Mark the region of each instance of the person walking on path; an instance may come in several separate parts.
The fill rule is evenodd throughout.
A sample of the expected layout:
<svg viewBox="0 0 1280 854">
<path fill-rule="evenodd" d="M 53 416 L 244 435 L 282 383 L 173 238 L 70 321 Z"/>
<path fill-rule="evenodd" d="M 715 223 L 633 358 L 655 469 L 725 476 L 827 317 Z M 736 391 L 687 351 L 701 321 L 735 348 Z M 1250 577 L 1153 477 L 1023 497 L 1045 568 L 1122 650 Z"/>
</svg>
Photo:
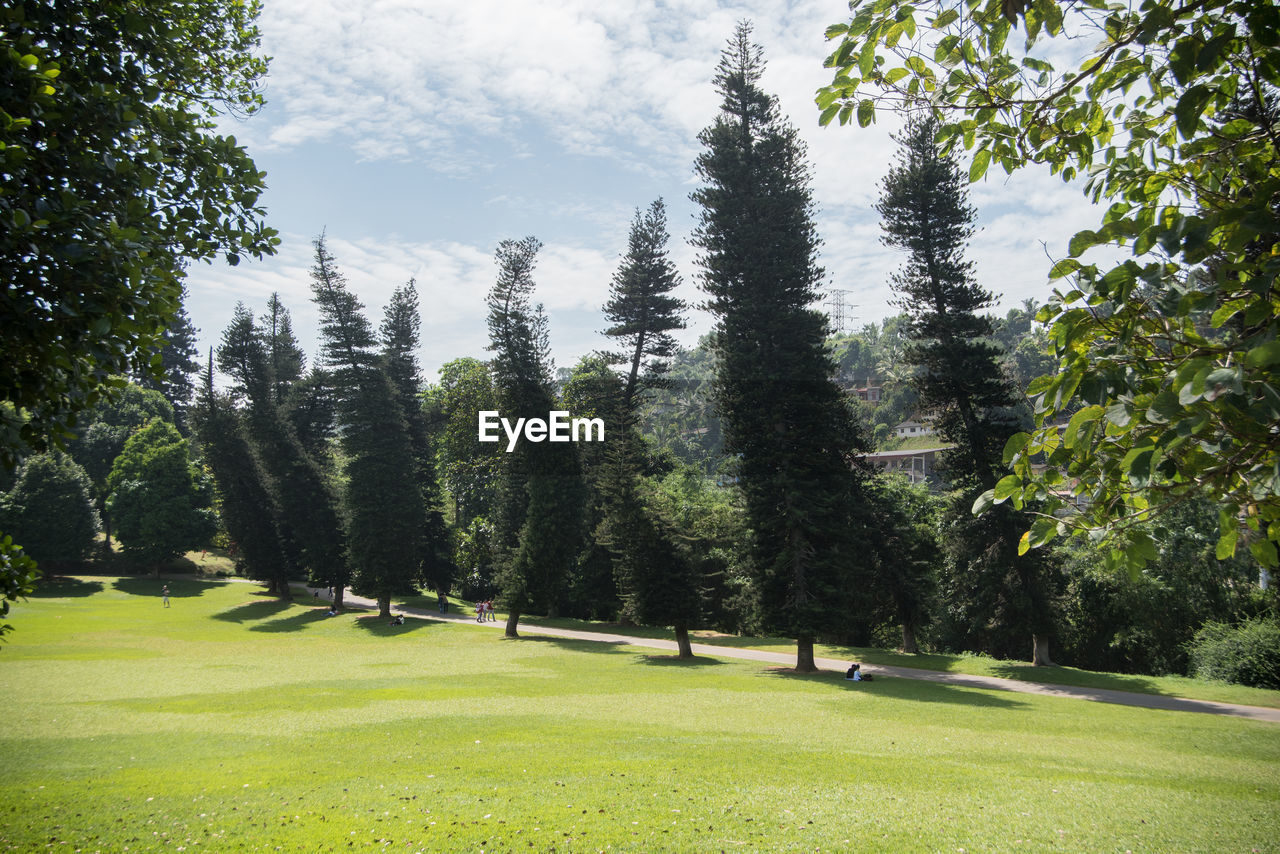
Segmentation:
<svg viewBox="0 0 1280 854">
<path fill-rule="evenodd" d="M 162 595 L 163 607 L 168 608 L 170 607 L 170 594 L 168 586 L 164 585 L 162 588 Z"/>
</svg>

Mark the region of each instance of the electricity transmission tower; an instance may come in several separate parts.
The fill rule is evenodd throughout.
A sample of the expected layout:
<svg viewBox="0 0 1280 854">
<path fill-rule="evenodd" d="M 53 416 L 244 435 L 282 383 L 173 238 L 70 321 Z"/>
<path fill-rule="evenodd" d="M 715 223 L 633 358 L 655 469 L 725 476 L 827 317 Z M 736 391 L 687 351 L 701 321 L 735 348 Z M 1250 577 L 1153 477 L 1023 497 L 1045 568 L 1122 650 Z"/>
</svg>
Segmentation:
<svg viewBox="0 0 1280 854">
<path fill-rule="evenodd" d="M 828 288 L 827 293 L 828 297 L 824 305 L 826 306 L 832 332 L 839 333 L 849 332 L 852 324 L 853 316 L 849 310 L 857 306 L 846 302 L 846 296 L 852 292 L 845 289 Z"/>
</svg>

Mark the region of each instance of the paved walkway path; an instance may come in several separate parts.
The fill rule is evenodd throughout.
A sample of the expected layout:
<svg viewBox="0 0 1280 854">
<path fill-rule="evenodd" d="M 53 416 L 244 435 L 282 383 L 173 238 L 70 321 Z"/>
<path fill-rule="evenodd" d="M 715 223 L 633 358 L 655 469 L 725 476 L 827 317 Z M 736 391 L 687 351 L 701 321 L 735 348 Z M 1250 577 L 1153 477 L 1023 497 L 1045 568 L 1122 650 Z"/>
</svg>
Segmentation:
<svg viewBox="0 0 1280 854">
<path fill-rule="evenodd" d="M 874 675 L 922 680 L 963 687 L 1055 696 L 1163 710 L 1217 714 L 1280 723 L 1280 709 L 1105 689 L 1036 683 L 1000 677 L 963 674 L 896 666 L 863 664 L 863 671 Z M 675 640 L 636 637 L 610 633 L 539 626 L 521 622 L 518 630 L 523 634 L 551 636 L 677 652 Z M 696 655 L 749 660 L 782 665 L 794 665 L 794 655 L 768 651 L 694 643 L 692 649 Z M 474 615 L 452 612 L 445 614 L 429 609 L 394 606 L 393 612 L 446 621 L 476 623 Z M 852 661 L 817 657 L 816 663 L 820 669 L 844 672 Z M 377 608 L 373 600 L 346 592 L 343 606 L 359 608 Z M 481 624 L 499 630 L 505 629 L 505 623 L 501 621 Z"/>
</svg>

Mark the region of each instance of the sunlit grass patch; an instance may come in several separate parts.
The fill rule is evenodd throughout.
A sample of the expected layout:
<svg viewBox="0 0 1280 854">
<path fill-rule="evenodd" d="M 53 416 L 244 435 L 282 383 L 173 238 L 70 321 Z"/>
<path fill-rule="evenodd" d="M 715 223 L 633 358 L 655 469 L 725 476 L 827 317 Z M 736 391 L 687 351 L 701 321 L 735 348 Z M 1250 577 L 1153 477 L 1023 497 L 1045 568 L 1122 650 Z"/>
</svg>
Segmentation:
<svg viewBox="0 0 1280 854">
<path fill-rule="evenodd" d="M 365 611 L 330 617 L 314 602 L 276 603 L 251 584 L 191 584 L 162 608 L 156 579 L 100 579 L 102 586 L 86 595 L 33 599 L 14 608 L 17 631 L 0 655 L 0 685 L 9 701 L 1 749 L 8 771 L 0 787 L 0 850 L 256 850 L 634 850 L 1082 850 L 1273 851 L 1280 836 L 1280 738 L 1271 724 L 891 679 L 856 686 L 831 673 L 802 677 L 764 665 L 718 658 L 689 664 L 633 647 L 531 636 L 511 642 L 492 629 L 412 617 L 395 627 Z M 94 647 L 112 651 L 106 658 L 77 657 Z"/>
</svg>

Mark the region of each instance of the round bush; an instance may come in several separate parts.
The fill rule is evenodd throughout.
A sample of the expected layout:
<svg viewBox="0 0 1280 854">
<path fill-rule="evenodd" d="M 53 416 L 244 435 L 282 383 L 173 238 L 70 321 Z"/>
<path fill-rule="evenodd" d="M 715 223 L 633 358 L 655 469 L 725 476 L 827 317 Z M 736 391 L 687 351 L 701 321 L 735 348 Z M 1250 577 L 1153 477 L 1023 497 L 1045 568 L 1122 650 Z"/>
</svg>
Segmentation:
<svg viewBox="0 0 1280 854">
<path fill-rule="evenodd" d="M 1266 618 L 1257 618 L 1234 625 L 1216 622 L 1206 623 L 1197 633 L 1188 646 L 1191 672 L 1194 676 L 1265 688 L 1280 689 L 1280 624 Z"/>
</svg>

